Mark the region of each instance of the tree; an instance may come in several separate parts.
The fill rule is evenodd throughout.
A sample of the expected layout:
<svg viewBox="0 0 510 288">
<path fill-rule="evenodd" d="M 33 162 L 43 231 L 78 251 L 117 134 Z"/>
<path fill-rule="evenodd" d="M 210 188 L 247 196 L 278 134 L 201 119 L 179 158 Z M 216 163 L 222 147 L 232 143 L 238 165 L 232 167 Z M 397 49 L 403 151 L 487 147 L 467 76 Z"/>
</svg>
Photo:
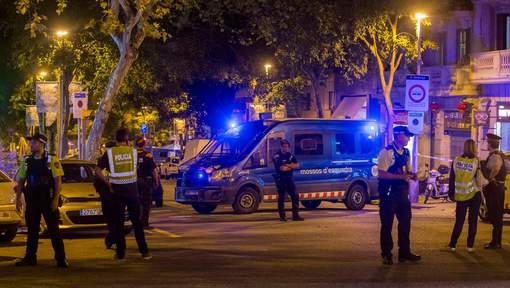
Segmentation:
<svg viewBox="0 0 510 288">
<path fill-rule="evenodd" d="M 95 115 L 94 121 L 90 131 L 86 146 L 86 156 L 90 159 L 96 158 L 100 140 L 122 83 L 138 57 L 141 45 L 147 37 L 151 37 L 166 40 L 170 36 L 157 21 L 169 16 L 172 12 L 184 10 L 190 3 L 185 0 L 107 0 L 90 1 L 86 2 L 91 6 L 99 5 L 103 15 L 96 15 L 95 20 L 101 23 L 102 31 L 108 34 L 116 45 L 118 52 L 118 61 L 110 76 L 106 87 Z M 37 8 L 42 1 L 18 0 L 16 3 L 19 13 L 23 14 L 30 13 L 30 21 L 27 25 L 33 36 L 44 27 L 43 23 L 47 18 L 43 15 L 38 13 Z M 62 13 L 70 5 L 77 5 L 70 0 L 57 0 L 57 13 Z"/>
<path fill-rule="evenodd" d="M 409 7 L 408 1 L 361 1 L 358 5 L 353 8 L 353 11 L 363 11 L 362 15 L 358 15 L 354 27 L 354 39 L 367 49 L 369 54 L 374 58 L 384 96 L 386 110 L 388 119 L 387 132 L 387 140 L 391 141 L 392 130 L 394 118 L 394 113 L 391 93 L 393 86 L 396 73 L 404 59 L 410 62 L 415 60 L 417 56 L 417 38 L 414 33 L 415 21 L 412 11 Z M 428 49 L 432 49 L 436 47 L 435 43 L 425 38 L 422 43 L 422 52 Z M 435 1 L 426 4 L 437 8 L 445 6 Z M 423 21 L 422 25 L 430 25 L 429 21 Z"/>
<path fill-rule="evenodd" d="M 360 78 L 366 71 L 367 57 L 358 53 L 359 49 L 351 44 L 351 37 L 349 27 L 350 20 L 345 2 L 337 1 L 283 0 L 279 1 L 261 2 L 260 6 L 247 11 L 250 23 L 247 27 L 253 27 L 245 42 L 249 43 L 258 39 L 264 39 L 269 47 L 273 48 L 277 59 L 287 72 L 283 78 L 292 79 L 299 75 L 308 82 L 316 107 L 317 117 L 324 118 L 322 99 L 319 94 L 320 85 L 332 71 L 339 73 L 347 79 Z"/>
</svg>

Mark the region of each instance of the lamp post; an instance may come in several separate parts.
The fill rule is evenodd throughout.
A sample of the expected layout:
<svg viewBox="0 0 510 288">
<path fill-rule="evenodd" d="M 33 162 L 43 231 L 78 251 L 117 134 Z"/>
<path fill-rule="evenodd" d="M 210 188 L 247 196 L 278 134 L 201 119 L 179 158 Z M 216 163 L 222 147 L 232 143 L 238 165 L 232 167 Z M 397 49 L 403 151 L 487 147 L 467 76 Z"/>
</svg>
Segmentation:
<svg viewBox="0 0 510 288">
<path fill-rule="evenodd" d="M 60 90 L 59 104 L 58 119 L 58 124 L 57 129 L 58 141 L 57 154 L 59 157 L 61 159 L 65 157 L 64 140 L 64 131 L 65 121 L 68 121 L 66 114 L 66 110 L 68 103 L 65 102 L 70 100 L 66 99 L 65 94 L 66 95 L 64 86 L 65 80 L 66 82 L 64 68 L 65 70 L 65 66 L 62 62 L 60 68 L 61 72 L 60 83 L 59 82 Z M 62 41 L 62 47 L 64 44 L 64 38 L 68 36 L 68 31 L 64 30 L 58 30 L 55 34 L 58 42 L 58 40 Z"/>
<path fill-rule="evenodd" d="M 264 65 L 266 76 L 269 77 L 269 71 L 271 67 L 272 69 L 272 65 L 268 63 Z"/>
<path fill-rule="evenodd" d="M 421 66 L 422 62 L 421 51 L 421 21 L 428 16 L 425 15 L 427 14 L 421 13 L 416 13 L 415 18 L 416 16 L 417 24 L 416 30 L 417 36 L 417 74 L 420 75 L 421 73 Z"/>
</svg>

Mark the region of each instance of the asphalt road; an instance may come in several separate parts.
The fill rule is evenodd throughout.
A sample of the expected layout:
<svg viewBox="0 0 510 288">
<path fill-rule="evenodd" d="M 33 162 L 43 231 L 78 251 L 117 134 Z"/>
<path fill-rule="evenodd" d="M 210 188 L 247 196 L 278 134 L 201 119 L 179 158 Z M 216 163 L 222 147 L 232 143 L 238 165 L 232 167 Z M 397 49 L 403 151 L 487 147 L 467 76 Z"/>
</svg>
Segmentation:
<svg viewBox="0 0 510 288">
<path fill-rule="evenodd" d="M 343 204 L 323 203 L 320 208 L 312 211 L 301 211 L 306 221 L 282 223 L 278 221 L 275 204 L 264 204 L 259 212 L 249 215 L 234 215 L 229 207 L 223 207 L 211 215 L 198 215 L 189 207 L 167 201 L 168 207 L 154 209 L 151 222 L 155 229 L 147 231 L 148 242 L 154 258 L 148 261 L 142 260 L 137 251 L 134 238 L 129 235 L 127 262 L 118 263 L 112 260 L 114 252 L 103 247 L 102 233 L 88 234 L 78 233 L 65 235 L 66 250 L 71 266 L 68 270 L 55 268 L 50 241 L 44 238 L 40 240 L 39 265 L 35 267 L 19 268 L 13 266 L 13 260 L 23 255 L 26 235 L 20 234 L 12 243 L 0 246 L 0 287 L 265 287 L 471 287 L 510 287 L 510 227 L 505 227 L 504 238 L 504 249 L 497 251 L 484 251 L 482 245 L 489 240 L 490 226 L 481 222 L 475 245 L 478 250 L 474 253 L 468 253 L 465 247 L 466 231 L 462 234 L 456 253 L 447 252 L 445 247 L 448 242 L 453 223 L 454 205 L 437 201 L 429 205 L 417 205 L 413 211 L 412 246 L 414 251 L 424 257 L 420 264 L 396 264 L 392 266 L 382 266 L 379 254 L 379 224 L 377 205 L 368 205 L 364 211 L 347 211 Z"/>
</svg>

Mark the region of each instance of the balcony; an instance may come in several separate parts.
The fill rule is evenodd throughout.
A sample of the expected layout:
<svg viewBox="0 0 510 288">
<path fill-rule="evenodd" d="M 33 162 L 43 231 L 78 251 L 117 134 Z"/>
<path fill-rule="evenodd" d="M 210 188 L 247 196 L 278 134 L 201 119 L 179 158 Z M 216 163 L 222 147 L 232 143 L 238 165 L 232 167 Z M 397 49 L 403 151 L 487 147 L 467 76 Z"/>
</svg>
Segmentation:
<svg viewBox="0 0 510 288">
<path fill-rule="evenodd" d="M 448 66 L 429 66 L 422 69 L 422 74 L 430 76 L 430 95 L 435 96 L 463 96 L 476 95 L 477 93 L 476 86 L 469 81 L 470 71 L 469 66 L 465 65 L 450 65 Z"/>
<path fill-rule="evenodd" d="M 472 54 L 472 68 L 473 66 L 472 80 L 474 83 L 481 84 L 490 84 L 499 83 L 510 82 L 510 50 L 501 50 L 497 51 L 492 51 L 488 52 L 476 53 Z"/>
</svg>

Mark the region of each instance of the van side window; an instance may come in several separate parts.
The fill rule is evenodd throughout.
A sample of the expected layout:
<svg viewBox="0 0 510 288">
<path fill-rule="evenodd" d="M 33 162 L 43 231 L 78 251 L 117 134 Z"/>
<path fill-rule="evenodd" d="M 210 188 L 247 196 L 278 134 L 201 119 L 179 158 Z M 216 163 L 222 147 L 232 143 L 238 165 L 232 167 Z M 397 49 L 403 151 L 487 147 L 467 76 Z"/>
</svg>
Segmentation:
<svg viewBox="0 0 510 288">
<path fill-rule="evenodd" d="M 268 139 L 268 156 L 270 156 L 266 159 L 270 160 L 268 162 L 270 168 L 274 168 L 274 165 L 272 160 L 278 151 L 280 151 L 281 143 L 281 141 L 284 137 L 283 133 L 276 133 L 274 134 L 269 136 Z"/>
<path fill-rule="evenodd" d="M 361 153 L 363 154 L 367 154 L 374 151 L 375 147 L 375 138 L 373 135 L 369 134 L 360 134 L 360 139 Z"/>
<path fill-rule="evenodd" d="M 254 151 L 253 152 L 246 163 L 244 168 L 246 169 L 250 169 L 266 167 L 267 165 L 267 158 L 266 151 L 267 153 L 266 145 L 266 141 L 263 141 L 259 147 Z"/>
<path fill-rule="evenodd" d="M 323 155 L 323 138 L 322 134 L 316 133 L 311 133 L 309 134 L 296 134 L 294 139 L 295 141 L 295 145 L 294 149 L 295 155 Z"/>
<path fill-rule="evenodd" d="M 336 153 L 337 155 L 348 154 L 354 154 L 355 152 L 355 134 L 351 133 L 338 133 L 335 135 Z"/>
</svg>

